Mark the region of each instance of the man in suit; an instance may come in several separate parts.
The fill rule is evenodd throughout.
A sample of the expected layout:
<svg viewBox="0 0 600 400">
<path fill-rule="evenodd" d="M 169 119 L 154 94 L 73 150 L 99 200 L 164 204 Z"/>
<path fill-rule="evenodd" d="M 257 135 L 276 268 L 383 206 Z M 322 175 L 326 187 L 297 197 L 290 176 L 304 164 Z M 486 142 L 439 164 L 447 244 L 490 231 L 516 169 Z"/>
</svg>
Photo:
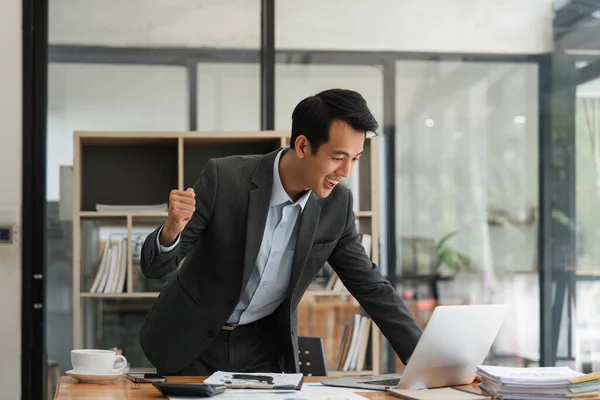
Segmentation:
<svg viewBox="0 0 600 400">
<path fill-rule="evenodd" d="M 302 100 L 292 112 L 291 146 L 263 155 L 233 156 L 209 160 L 192 187 L 184 191 L 173 190 L 170 194 L 168 220 L 147 237 L 142 249 L 141 270 L 147 278 L 159 278 L 181 266 L 159 295 L 140 330 L 140 342 L 147 357 L 162 375 L 209 375 L 218 370 L 242 372 L 298 372 L 297 309 L 301 297 L 327 260 L 347 288 L 382 331 L 402 361 L 407 362 L 422 333 L 394 289 L 368 257 L 357 235 L 350 191 L 340 181 L 348 177 L 362 152 L 366 134 L 375 132 L 378 126 L 361 95 L 351 90 L 331 89 Z"/>
</svg>

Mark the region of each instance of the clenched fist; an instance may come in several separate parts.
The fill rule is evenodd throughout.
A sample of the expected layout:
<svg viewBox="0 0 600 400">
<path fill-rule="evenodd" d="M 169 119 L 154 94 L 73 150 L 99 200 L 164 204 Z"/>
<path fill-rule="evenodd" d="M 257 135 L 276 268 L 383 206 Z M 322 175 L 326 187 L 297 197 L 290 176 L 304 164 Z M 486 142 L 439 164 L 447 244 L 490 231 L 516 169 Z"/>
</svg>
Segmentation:
<svg viewBox="0 0 600 400">
<path fill-rule="evenodd" d="M 174 242 L 177 237 L 183 230 L 192 217 L 195 210 L 196 201 L 195 200 L 195 193 L 192 188 L 188 188 L 186 191 L 176 190 L 172 190 L 169 197 L 169 204 L 168 217 L 167 221 L 164 225 L 161 233 L 160 240 L 161 244 L 165 246 L 169 246 Z"/>
</svg>

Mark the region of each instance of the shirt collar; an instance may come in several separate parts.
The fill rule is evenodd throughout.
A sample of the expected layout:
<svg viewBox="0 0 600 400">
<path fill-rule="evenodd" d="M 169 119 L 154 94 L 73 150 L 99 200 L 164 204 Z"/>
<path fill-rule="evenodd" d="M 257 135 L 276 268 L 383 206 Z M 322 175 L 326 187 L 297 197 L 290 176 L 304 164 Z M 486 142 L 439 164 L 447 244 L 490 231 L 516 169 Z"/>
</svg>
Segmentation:
<svg viewBox="0 0 600 400">
<path fill-rule="evenodd" d="M 270 202 L 270 206 L 274 206 L 282 204 L 287 202 L 294 203 L 285 190 L 281 182 L 279 171 L 279 162 L 282 154 L 286 152 L 288 148 L 287 147 L 279 151 L 274 161 L 273 168 L 273 182 Z M 306 204 L 311 193 L 310 189 L 300 199 L 299 198 L 295 204 L 301 205 L 300 206 L 303 211 Z"/>
</svg>

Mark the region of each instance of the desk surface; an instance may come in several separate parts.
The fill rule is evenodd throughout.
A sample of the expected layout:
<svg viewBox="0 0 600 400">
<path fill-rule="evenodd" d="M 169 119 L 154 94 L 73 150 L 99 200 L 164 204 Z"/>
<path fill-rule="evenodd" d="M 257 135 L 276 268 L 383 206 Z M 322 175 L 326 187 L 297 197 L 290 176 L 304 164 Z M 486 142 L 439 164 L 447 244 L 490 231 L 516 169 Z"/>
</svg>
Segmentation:
<svg viewBox="0 0 600 400">
<path fill-rule="evenodd" d="M 99 385 L 78 383 L 75 379 L 67 376 L 62 376 L 59 380 L 55 400 L 104 399 L 102 400 L 157 399 L 166 399 L 159 391 L 150 384 L 146 383 L 142 384 L 132 382 L 123 376 L 119 378 L 112 383 Z M 388 399 L 393 399 L 398 400 L 398 397 L 382 392 L 366 392 L 360 393 L 356 393 L 369 399 L 379 400 Z M 167 377 L 167 382 L 202 382 L 205 377 Z M 319 382 L 321 377 L 306 377 L 304 382 Z M 218 399 L 218 395 L 213 398 Z"/>
</svg>

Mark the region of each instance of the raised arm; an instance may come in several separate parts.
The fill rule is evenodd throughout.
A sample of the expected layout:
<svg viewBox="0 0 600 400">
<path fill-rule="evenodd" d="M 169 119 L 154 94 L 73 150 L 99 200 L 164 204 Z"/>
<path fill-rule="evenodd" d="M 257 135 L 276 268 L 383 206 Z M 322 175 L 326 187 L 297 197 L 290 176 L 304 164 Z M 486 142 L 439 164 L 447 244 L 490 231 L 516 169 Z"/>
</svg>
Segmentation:
<svg viewBox="0 0 600 400">
<path fill-rule="evenodd" d="M 379 267 L 373 263 L 366 253 L 359 239 L 352 210 L 352 195 L 349 193 L 348 216 L 344 232 L 328 261 L 345 286 L 369 315 L 389 341 L 400 359 L 406 364 L 411 355 L 422 333 L 416 322 L 397 293 L 395 289 L 381 273 Z"/>
<path fill-rule="evenodd" d="M 206 228 L 212 217 L 217 189 L 217 164 L 211 158 L 203 169 L 193 186 L 185 191 L 172 191 L 169 198 L 169 208 L 167 220 L 164 224 L 160 226 L 146 238 L 141 251 L 141 272 L 148 278 L 160 278 L 170 272 L 174 271 L 196 242 L 202 231 Z"/>
</svg>

